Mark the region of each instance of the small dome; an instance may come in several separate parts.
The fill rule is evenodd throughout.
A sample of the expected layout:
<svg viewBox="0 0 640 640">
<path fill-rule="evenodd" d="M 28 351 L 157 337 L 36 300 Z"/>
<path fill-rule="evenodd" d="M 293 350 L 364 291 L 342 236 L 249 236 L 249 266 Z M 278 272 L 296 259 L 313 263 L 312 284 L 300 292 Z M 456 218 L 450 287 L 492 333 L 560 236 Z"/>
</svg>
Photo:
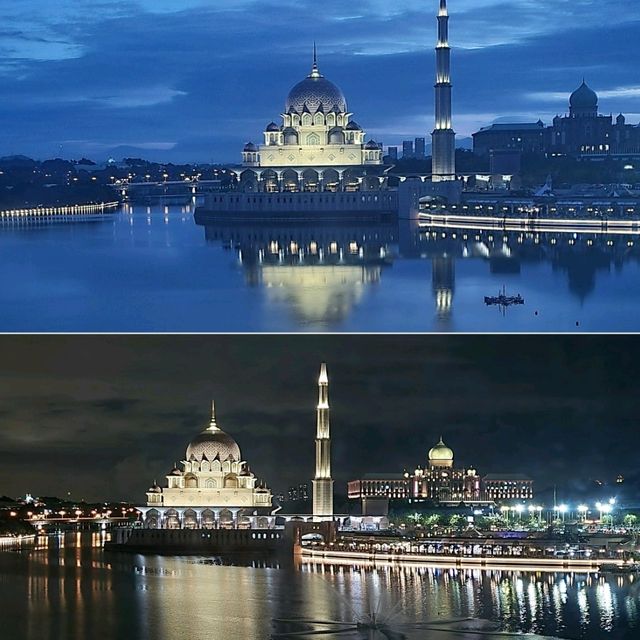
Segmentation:
<svg viewBox="0 0 640 640">
<path fill-rule="evenodd" d="M 598 95 L 583 81 L 580 87 L 573 92 L 570 97 L 570 106 L 574 109 L 597 109 L 598 103 Z"/>
<path fill-rule="evenodd" d="M 212 404 L 212 416 L 210 424 L 206 429 L 193 439 L 187 448 L 186 455 L 186 459 L 200 461 L 206 458 L 207 460 L 212 461 L 217 458 L 222 461 L 229 459 L 237 461 L 241 461 L 241 455 L 239 447 L 233 438 L 221 430 L 217 425 L 215 419 L 215 412 Z"/>
<path fill-rule="evenodd" d="M 248 142 L 244 147 L 244 151 L 247 152 L 253 152 L 258 151 L 258 147 L 253 143 L 252 142 Z"/>
<path fill-rule="evenodd" d="M 359 124 L 356 121 L 352 120 L 346 125 L 345 129 L 351 131 L 362 131 L 362 129 Z"/>
<path fill-rule="evenodd" d="M 182 474 L 182 472 L 176 467 L 178 466 L 174 466 L 174 467 L 170 473 L 169 475 L 174 476 L 181 476 Z"/>
<path fill-rule="evenodd" d="M 161 493 L 162 491 L 155 481 L 154 480 L 154 484 L 148 489 L 148 493 Z"/>
<path fill-rule="evenodd" d="M 280 127 L 274 122 L 272 122 L 267 125 L 266 130 L 268 132 L 276 132 L 280 131 Z"/>
<path fill-rule="evenodd" d="M 442 463 L 443 462 L 452 462 L 454 456 L 453 452 L 450 448 L 446 446 L 441 437 L 438 443 L 434 447 L 430 449 L 428 456 L 430 462 Z"/>
<path fill-rule="evenodd" d="M 365 149 L 370 150 L 377 150 L 379 149 L 379 145 L 374 141 L 373 140 L 369 140 L 365 145 Z"/>
</svg>

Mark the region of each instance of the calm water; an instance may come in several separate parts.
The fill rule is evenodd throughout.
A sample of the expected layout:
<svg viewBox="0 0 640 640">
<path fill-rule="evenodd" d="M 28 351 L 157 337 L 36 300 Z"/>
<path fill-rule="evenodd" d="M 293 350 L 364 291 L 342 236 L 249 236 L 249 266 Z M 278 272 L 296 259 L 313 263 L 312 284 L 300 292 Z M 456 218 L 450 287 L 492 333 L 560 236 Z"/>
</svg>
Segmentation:
<svg viewBox="0 0 640 640">
<path fill-rule="evenodd" d="M 26 227 L 0 226 L 0 257 L 3 277 L 0 283 L 0 331 L 516 331 L 640 331 L 640 238 L 558 234 L 530 235 L 417 229 L 415 222 L 368 225 L 307 224 L 195 224 L 191 207 L 138 207 L 101 220 Z M 484 305 L 484 297 L 495 295 L 504 288 L 507 294 L 522 294 L 526 305 L 504 309 Z"/>
<path fill-rule="evenodd" d="M 630 640 L 640 635 L 640 581 L 627 577 L 601 577 L 585 574 L 467 571 L 402 568 L 367 568 L 328 566 L 216 566 L 201 558 L 144 556 L 103 553 L 99 535 L 80 538 L 71 533 L 58 544 L 53 537 L 46 546 L 20 552 L 0 551 L 0 600 L 3 612 L 1 637 L 25 640 L 57 640 L 97 638 L 104 640 L 164 640 L 241 638 L 245 640 L 264 640 L 283 626 L 275 620 L 303 617 L 318 620 L 307 629 L 317 631 L 327 629 L 324 620 L 350 621 L 377 606 L 381 613 L 397 612 L 397 627 L 408 622 L 469 616 L 498 621 L 503 629 L 567 638 Z M 480 636 L 469 633 L 437 633 L 407 632 L 407 637 L 440 640 L 496 638 L 495 634 Z M 333 633 L 317 637 L 367 638 L 357 633 L 339 635 Z"/>
</svg>

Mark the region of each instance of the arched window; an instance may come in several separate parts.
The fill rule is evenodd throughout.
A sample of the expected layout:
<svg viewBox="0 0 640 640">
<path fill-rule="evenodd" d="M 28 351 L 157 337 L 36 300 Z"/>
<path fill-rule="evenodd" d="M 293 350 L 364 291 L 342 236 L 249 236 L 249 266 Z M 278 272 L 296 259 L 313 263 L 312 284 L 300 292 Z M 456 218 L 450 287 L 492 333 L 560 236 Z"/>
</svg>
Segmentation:
<svg viewBox="0 0 640 640">
<path fill-rule="evenodd" d="M 210 478 L 205 481 L 205 488 L 211 489 L 216 488 L 217 488 L 217 484 L 216 480 Z"/>
<path fill-rule="evenodd" d="M 308 146 L 309 145 L 319 145 L 320 143 L 320 139 L 319 135 L 315 133 L 310 133 L 307 137 L 306 141 Z"/>
<path fill-rule="evenodd" d="M 324 121 L 323 114 L 319 112 L 314 116 L 314 125 L 323 125 Z"/>
<path fill-rule="evenodd" d="M 232 474 L 224 478 L 224 487 L 227 488 L 238 488 L 238 481 L 237 477 L 233 474 Z"/>
<path fill-rule="evenodd" d="M 334 126 L 336 122 L 336 119 L 335 114 L 331 113 L 327 115 L 327 125 L 330 126 Z"/>
<path fill-rule="evenodd" d="M 310 126 L 312 123 L 312 118 L 310 114 L 306 113 L 305 113 L 302 118 L 302 124 L 305 126 Z"/>
</svg>

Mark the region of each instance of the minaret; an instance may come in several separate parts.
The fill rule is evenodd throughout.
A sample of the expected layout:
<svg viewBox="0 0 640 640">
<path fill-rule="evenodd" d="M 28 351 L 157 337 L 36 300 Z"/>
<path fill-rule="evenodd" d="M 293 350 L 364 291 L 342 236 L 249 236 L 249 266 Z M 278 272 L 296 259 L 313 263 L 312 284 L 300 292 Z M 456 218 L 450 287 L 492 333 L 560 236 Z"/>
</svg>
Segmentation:
<svg viewBox="0 0 640 640">
<path fill-rule="evenodd" d="M 319 399 L 317 407 L 316 460 L 316 470 L 313 482 L 313 515 L 320 517 L 331 517 L 333 513 L 333 482 L 331 475 L 330 437 L 329 416 L 328 380 L 326 364 L 322 363 L 318 382 L 319 388 Z"/>
<path fill-rule="evenodd" d="M 450 73 L 450 56 L 451 52 L 448 41 L 448 24 L 449 18 L 446 0 L 440 0 L 440 8 L 438 16 L 438 39 L 436 49 L 435 117 L 435 128 L 432 134 L 432 182 L 456 180 L 455 161 L 455 133 L 452 128 L 452 116 L 451 97 L 452 89 Z"/>
</svg>

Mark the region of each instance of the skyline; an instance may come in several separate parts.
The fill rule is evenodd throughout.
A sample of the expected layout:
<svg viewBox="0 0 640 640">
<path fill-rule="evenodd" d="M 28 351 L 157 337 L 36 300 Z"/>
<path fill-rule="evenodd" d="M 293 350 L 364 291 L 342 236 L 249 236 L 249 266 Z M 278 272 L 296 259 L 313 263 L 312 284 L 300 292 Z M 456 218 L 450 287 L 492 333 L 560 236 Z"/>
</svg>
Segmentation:
<svg viewBox="0 0 640 640">
<path fill-rule="evenodd" d="M 111 155 L 142 155 L 158 161 L 238 162 L 243 142 L 258 139 L 266 123 L 279 116 L 287 91 L 309 72 L 312 41 L 318 41 L 320 69 L 341 88 L 370 138 L 397 145 L 404 138 L 428 136 L 433 126 L 433 105 L 435 18 L 438 4 L 406 0 L 390 8 L 381 2 L 331 3 L 313 20 L 300 20 L 309 14 L 309 3 L 210 2 L 197 0 L 176 4 L 143 0 L 136 3 L 106 2 L 99 4 L 61 2 L 55 9 L 40 1 L 28 15 L 18 6 L 5 8 L 5 30 L 0 36 L 0 72 L 7 97 L 0 109 L 1 120 L 11 123 L 11 130 L 4 132 L 0 155 L 17 153 L 42 157 L 52 156 L 105 158 Z M 602 113 L 623 111 L 632 123 L 640 120 L 640 86 L 633 84 L 634 62 L 640 48 L 633 37 L 640 22 L 640 8 L 614 0 L 607 9 L 607 28 L 603 30 L 603 8 L 592 0 L 526 2 L 451 0 L 454 95 L 454 126 L 460 138 L 499 119 L 546 120 L 566 111 L 569 94 L 584 78 L 600 95 Z M 274 16 L 282 28 L 275 31 L 265 16 Z"/>
<path fill-rule="evenodd" d="M 427 453 L 441 435 L 455 453 L 457 465 L 474 466 L 479 473 L 524 472 L 536 480 L 536 494 L 556 483 L 582 489 L 591 479 L 613 480 L 619 472 L 630 480 L 636 474 L 637 408 L 633 371 L 640 355 L 637 341 L 626 337 L 512 336 L 459 337 L 381 336 L 90 336 L 2 337 L 4 364 L 0 389 L 0 448 L 6 461 L 0 494 L 68 495 L 76 499 L 141 501 L 154 478 L 159 481 L 181 457 L 188 442 L 207 425 L 211 398 L 215 398 L 219 426 L 236 440 L 255 474 L 276 492 L 313 478 L 318 365 L 327 361 L 331 394 L 333 470 L 337 494 L 345 491 L 347 481 L 367 472 L 398 472 L 426 462 Z M 518 438 L 517 457 L 514 461 L 514 437 Z"/>
</svg>

